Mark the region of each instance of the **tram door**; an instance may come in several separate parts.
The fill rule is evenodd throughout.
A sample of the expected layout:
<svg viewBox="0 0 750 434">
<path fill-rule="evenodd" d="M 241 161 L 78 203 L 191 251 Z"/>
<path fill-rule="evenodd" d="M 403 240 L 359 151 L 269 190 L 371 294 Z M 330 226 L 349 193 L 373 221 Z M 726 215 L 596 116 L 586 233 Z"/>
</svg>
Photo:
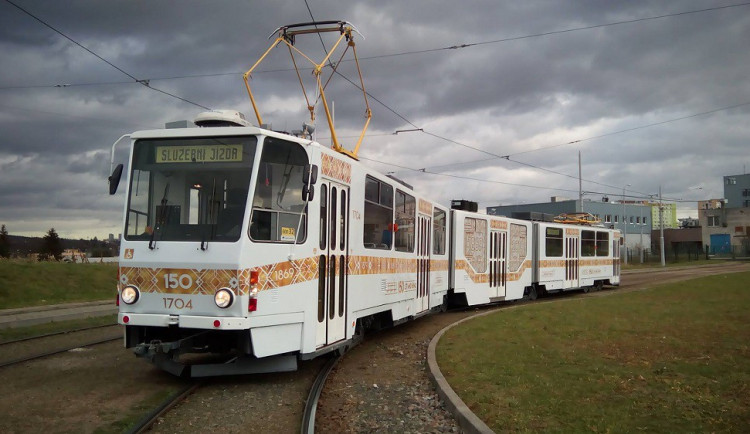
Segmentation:
<svg viewBox="0 0 750 434">
<path fill-rule="evenodd" d="M 431 233 L 431 218 L 420 214 L 418 218 L 417 243 L 417 283 L 416 306 L 416 313 L 423 312 L 429 308 L 430 278 Z"/>
<path fill-rule="evenodd" d="M 507 248 L 507 232 L 495 231 L 490 232 L 490 274 L 489 278 L 490 294 L 491 297 L 504 297 L 506 294 L 507 272 L 506 256 Z"/>
<path fill-rule="evenodd" d="M 566 275 L 564 288 L 575 288 L 579 287 L 579 259 L 580 255 L 579 250 L 580 242 L 578 234 L 566 237 L 565 255 Z"/>
<path fill-rule="evenodd" d="M 620 254 L 620 249 L 619 238 L 614 238 L 612 244 L 613 266 L 613 276 L 620 276 L 621 259 Z"/>
<path fill-rule="evenodd" d="M 349 226 L 349 188 L 343 185 L 323 180 L 320 187 L 320 222 L 319 245 L 317 317 L 318 322 L 316 343 L 318 347 L 334 343 L 345 338 L 348 279 L 348 259 L 347 254 Z"/>
</svg>

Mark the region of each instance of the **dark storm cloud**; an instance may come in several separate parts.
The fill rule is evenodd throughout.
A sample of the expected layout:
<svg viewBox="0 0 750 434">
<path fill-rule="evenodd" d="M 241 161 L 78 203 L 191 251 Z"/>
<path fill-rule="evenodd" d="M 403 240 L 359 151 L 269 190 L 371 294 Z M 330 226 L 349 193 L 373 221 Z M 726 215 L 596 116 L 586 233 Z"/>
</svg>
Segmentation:
<svg viewBox="0 0 750 434">
<path fill-rule="evenodd" d="M 396 129 L 413 128 L 405 119 L 431 133 L 500 155 L 560 144 L 750 101 L 750 83 L 745 76 L 750 53 L 745 46 L 750 37 L 750 7 L 741 7 L 457 49 L 388 57 L 379 56 L 483 42 L 718 6 L 715 2 L 696 0 L 666 3 L 659 1 L 600 2 L 390 1 L 376 2 L 308 1 L 316 19 L 349 19 L 366 37 L 355 37 L 373 114 L 369 137 L 362 149 L 362 156 L 417 169 L 482 159 L 488 155 L 422 133 L 391 135 Z M 192 118 L 203 109 L 145 87 L 8 4 L 0 3 L 0 190 L 0 221 L 35 221 L 69 221 L 66 230 L 83 232 L 96 223 L 105 232 L 119 232 L 122 192 L 112 199 L 105 194 L 110 145 L 121 135 L 140 129 L 161 128 L 165 122 Z M 149 80 L 149 85 L 210 108 L 237 108 L 255 121 L 241 77 L 270 44 L 266 37 L 279 25 L 311 20 L 303 1 L 148 2 L 79 0 L 75 1 L 19 1 L 20 5 L 136 78 Z M 721 175 L 742 171 L 750 106 L 518 156 L 517 160 L 566 174 L 577 174 L 577 151 L 583 151 L 584 179 L 615 186 L 631 183 L 634 190 L 651 192 L 663 183 L 666 191 L 683 192 L 687 186 L 704 183 L 706 195 L 721 196 Z M 498 159 L 439 168 L 447 174 L 552 188 L 529 189 L 432 175 L 368 161 L 369 165 L 396 173 L 442 202 L 457 196 L 508 203 L 541 201 L 560 192 L 553 188 L 577 190 L 577 180 Z M 260 66 L 250 81 L 265 120 L 280 129 L 296 129 L 306 117 L 305 105 L 286 53 L 281 49 Z M 364 122 L 364 106 L 358 89 L 336 76 L 326 91 L 335 106 L 340 136 L 356 136 Z M 319 60 L 324 55 L 319 39 L 299 38 L 298 45 Z M 344 62 L 339 72 L 358 84 L 353 63 Z M 321 142 L 328 143 L 322 113 L 317 113 Z M 584 190 L 615 192 L 619 189 L 588 183 Z M 313 95 L 310 70 L 302 70 L 306 86 Z M 689 169 L 691 162 L 702 165 L 700 177 Z M 115 159 L 122 161 L 126 152 L 120 148 Z M 32 87 L 73 84 L 68 87 Z M 73 209 L 84 210 L 76 218 Z"/>
</svg>

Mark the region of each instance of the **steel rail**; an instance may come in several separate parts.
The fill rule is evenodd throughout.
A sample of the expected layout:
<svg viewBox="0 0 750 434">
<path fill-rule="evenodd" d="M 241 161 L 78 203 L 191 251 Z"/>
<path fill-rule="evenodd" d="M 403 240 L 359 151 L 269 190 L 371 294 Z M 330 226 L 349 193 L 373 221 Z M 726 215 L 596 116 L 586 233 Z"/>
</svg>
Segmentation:
<svg viewBox="0 0 750 434">
<path fill-rule="evenodd" d="M 171 410 L 175 406 L 181 402 L 197 390 L 202 384 L 202 382 L 192 382 L 168 397 L 157 407 L 147 414 L 126 432 L 129 434 L 139 434 L 148 431 L 158 420 L 162 416 Z"/>
<path fill-rule="evenodd" d="M 0 369 L 8 366 L 54 355 L 72 350 L 78 348 L 87 347 L 97 345 L 122 339 L 121 335 L 116 337 L 103 339 L 82 344 L 75 345 L 60 349 L 50 351 L 30 356 L 19 358 L 4 362 L 0 362 Z"/>
<path fill-rule="evenodd" d="M 112 324 L 100 325 L 60 331 L 37 335 L 13 340 L 0 342 L 0 346 L 18 343 L 32 340 L 72 333 L 102 328 L 116 326 L 120 324 L 114 323 Z"/>
<path fill-rule="evenodd" d="M 328 362 L 323 366 L 311 388 L 307 399 L 302 421 L 301 432 L 303 434 L 314 434 L 315 416 L 318 402 L 326 380 L 331 371 L 341 359 L 344 355 L 339 355 L 330 358 Z"/>
</svg>

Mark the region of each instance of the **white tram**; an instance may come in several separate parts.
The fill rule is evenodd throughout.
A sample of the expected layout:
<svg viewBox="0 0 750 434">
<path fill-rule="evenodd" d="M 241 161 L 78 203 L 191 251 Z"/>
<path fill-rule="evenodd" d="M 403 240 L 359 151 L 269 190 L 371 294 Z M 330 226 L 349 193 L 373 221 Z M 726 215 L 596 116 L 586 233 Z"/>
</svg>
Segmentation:
<svg viewBox="0 0 750 434">
<path fill-rule="evenodd" d="M 239 112 L 215 111 L 198 115 L 196 127 L 143 131 L 129 135 L 130 153 L 118 285 L 119 323 L 125 325 L 125 347 L 175 375 L 199 376 L 293 370 L 299 360 L 349 348 L 364 330 L 391 326 L 446 307 L 448 303 L 473 305 L 535 297 L 544 292 L 619 284 L 619 232 L 608 229 L 539 223 L 450 209 L 416 193 L 409 185 L 363 166 L 352 151 L 339 149 L 319 74 L 318 84 L 335 146 L 331 149 L 309 139 L 307 132 L 293 135 L 253 126 Z M 293 44 L 295 34 L 311 33 L 309 23 L 280 28 L 275 44 Z M 338 31 L 353 49 L 352 29 L 344 22 L 317 23 L 316 31 Z M 116 192 L 123 166 L 119 165 L 110 178 L 110 193 Z M 209 362 L 192 356 L 198 352 L 225 356 Z M 326 59 L 315 68 L 318 75 Z M 264 124 L 256 108 L 258 125 Z"/>
<path fill-rule="evenodd" d="M 297 358 L 310 358 L 351 345 L 357 334 L 367 327 L 385 327 L 446 307 L 447 301 L 469 305 L 536 297 L 537 292 L 597 287 L 619 284 L 619 232 L 609 229 L 527 221 L 449 209 L 420 195 L 407 185 L 365 167 L 361 163 L 310 140 L 248 126 L 147 130 L 131 134 L 131 158 L 119 274 L 119 322 L 125 326 L 125 344 L 139 355 L 178 375 L 189 371 L 182 355 L 199 351 L 236 355 L 236 363 L 194 365 L 189 369 L 192 376 L 296 369 Z"/>
</svg>

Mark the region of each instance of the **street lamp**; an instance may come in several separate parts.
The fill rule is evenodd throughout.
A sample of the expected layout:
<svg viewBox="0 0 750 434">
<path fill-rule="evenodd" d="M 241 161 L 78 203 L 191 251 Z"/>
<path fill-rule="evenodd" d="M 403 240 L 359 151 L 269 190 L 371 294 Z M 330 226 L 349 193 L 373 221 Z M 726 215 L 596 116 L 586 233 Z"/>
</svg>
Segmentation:
<svg viewBox="0 0 750 434">
<path fill-rule="evenodd" d="M 624 254 L 625 252 L 624 260 L 624 264 L 628 264 L 628 248 L 626 236 L 627 227 L 625 202 L 624 200 L 626 187 L 630 187 L 632 184 L 627 184 L 623 187 L 622 200 L 622 207 L 623 215 L 622 213 L 623 227 L 623 234 Z"/>
<path fill-rule="evenodd" d="M 661 266 L 665 268 L 665 257 L 664 234 L 663 211 L 662 193 L 660 184 L 658 193 L 659 199 L 659 216 L 660 238 L 660 248 Z M 651 197 L 655 196 L 655 194 L 652 194 Z"/>
<path fill-rule="evenodd" d="M 659 206 L 660 228 L 660 246 L 661 266 L 665 268 L 665 257 L 664 234 L 663 211 L 662 195 L 661 188 L 661 184 L 659 187 Z"/>
</svg>

